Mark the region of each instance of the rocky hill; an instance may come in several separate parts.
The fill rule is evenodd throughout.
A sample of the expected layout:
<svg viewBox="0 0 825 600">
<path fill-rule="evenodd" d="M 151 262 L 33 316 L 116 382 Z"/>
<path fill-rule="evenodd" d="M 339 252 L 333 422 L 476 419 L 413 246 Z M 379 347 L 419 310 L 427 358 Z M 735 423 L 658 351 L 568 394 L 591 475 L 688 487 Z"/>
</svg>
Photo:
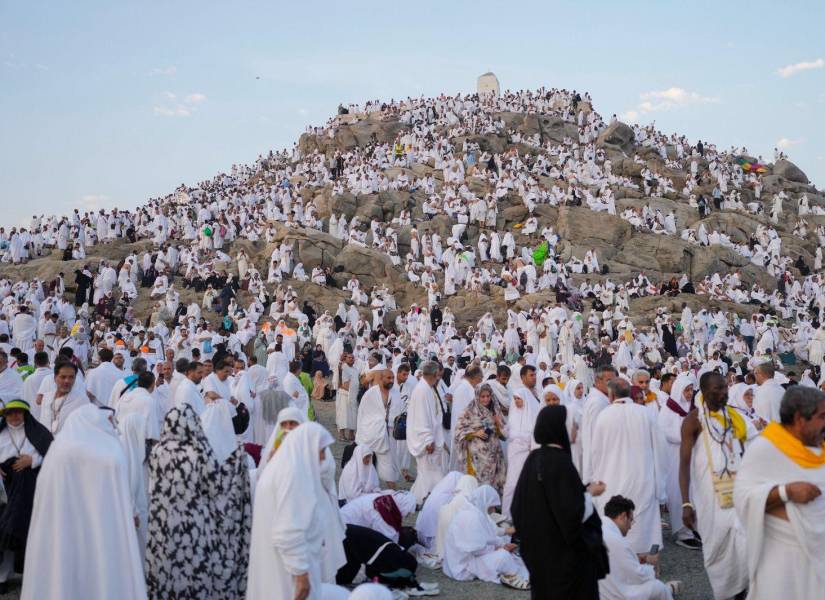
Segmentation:
<svg viewBox="0 0 825 600">
<path fill-rule="evenodd" d="M 601 132 L 595 144 L 612 164 L 612 172 L 639 184 L 638 190 L 614 186 L 617 215 L 626 208 L 645 206 L 674 213 L 679 230 L 704 224 L 709 231 L 722 231 L 739 244 L 747 242 L 759 224 L 774 227 L 782 239 L 782 254 L 795 259 L 801 255 L 810 267 L 818 244 L 815 227 L 825 223 L 825 216 L 807 215 L 808 232 L 805 238 L 792 234 L 798 218 L 795 204 L 804 193 L 812 206 L 825 206 L 825 196 L 814 187 L 802 171 L 785 159 L 766 165 L 761 201 L 766 210 L 760 215 L 728 210 L 714 211 L 703 220 L 680 192 L 689 174 L 665 161 L 656 149 L 637 143 L 630 126 L 616 121 Z M 776 287 L 775 278 L 745 257 L 723 246 L 695 246 L 675 235 L 658 235 L 632 226 L 627 220 L 582 206 L 538 204 L 534 212 L 540 228 L 549 223 L 561 237 L 557 250 L 564 259 L 596 249 L 601 265 L 607 265 L 608 274 L 574 275 L 573 279 L 625 281 L 644 271 L 654 282 L 688 272 L 694 282 L 714 273 L 724 274 L 739 268 L 744 283 L 757 283 L 769 291 Z M 295 256 L 308 271 L 319 265 L 333 269 L 335 285 L 323 287 L 307 282 L 285 280 L 303 297 L 332 312 L 351 295 L 341 287 L 354 274 L 365 289 L 385 282 L 394 292 L 400 310 L 414 303 L 426 303 L 426 292 L 408 281 L 403 270 L 393 265 L 388 255 L 368 247 L 372 236 L 367 233 L 367 248 L 349 244 L 317 229 L 288 228 L 278 223 L 275 243 L 238 239 L 223 249 L 233 257 L 243 246 L 265 279 L 274 246 L 284 238 L 294 244 Z M 422 191 L 389 190 L 367 195 L 333 194 L 331 185 L 320 187 L 304 185 L 299 188 L 305 202 L 313 202 L 325 224 L 333 213 L 359 217 L 366 230 L 372 218 L 386 224 L 410 206 L 414 225 L 448 237 L 453 222 L 447 214 L 425 221 L 421 206 L 428 196 Z M 511 131 L 522 137 L 561 143 L 579 137 L 577 125 L 554 115 L 502 112 L 489 115 L 505 123 L 505 129 L 494 133 L 466 135 L 450 138 L 458 158 L 466 141 L 476 144 L 483 152 L 535 157 L 541 150 L 534 145 L 512 141 Z M 332 136 L 328 129 L 303 135 L 297 145 L 302 160 L 319 153 L 327 159 L 335 153 L 393 143 L 411 127 L 390 114 L 375 112 L 338 117 Z M 152 242 L 147 239 L 131 245 L 123 241 L 89 247 L 86 260 L 61 262 L 57 250 L 22 265 L 0 265 L 0 276 L 15 279 L 49 279 L 62 271 L 71 290 L 74 269 L 105 258 L 117 262 L 133 252 L 152 250 Z M 487 293 L 460 290 L 446 301 L 463 326 L 471 323 L 490 310 L 501 324 L 505 318 L 504 288 L 492 285 Z M 741 313 L 752 313 L 753 307 L 711 300 L 706 296 L 681 295 L 676 298 L 649 297 L 632 300 L 631 315 L 641 323 L 648 321 L 655 307 L 663 305 L 676 310 L 684 300 L 696 306 L 726 306 Z M 526 238 L 516 227 L 527 219 L 529 211 L 519 195 L 511 192 L 499 200 L 496 230 L 514 232 L 518 246 L 535 247 L 538 237 Z M 411 179 L 431 174 L 440 188 L 444 174 L 430 159 L 404 168 L 393 166 L 383 171 L 393 181 L 403 170 Z M 641 180 L 645 168 L 671 180 L 676 190 L 660 196 L 645 196 Z M 700 183 L 692 192 L 710 198 L 715 183 L 707 176 L 709 161 L 699 157 Z M 769 216 L 772 196 L 781 191 L 790 197 L 778 222 L 772 225 Z M 523 308 L 554 301 L 552 291 L 520 297 L 515 307 Z M 249 183 L 277 184 L 276 172 L 261 167 Z M 399 255 L 403 258 L 410 248 L 410 225 L 398 230 Z M 494 191 L 486 181 L 470 180 L 467 187 L 479 197 Z M 152 304 L 144 288 L 135 304 L 139 316 L 146 317 Z M 465 246 L 477 244 L 479 227 L 470 224 L 462 241 Z M 752 188 L 744 187 L 739 191 L 744 204 L 756 201 Z M 181 288 L 181 302 L 200 301 L 199 294 Z M 541 187 L 568 186 L 567 182 L 538 177 Z M 291 184 L 306 183 L 305 175 L 292 176 Z M 676 159 L 675 148 L 668 147 L 668 159 Z M 448 126 L 440 130 L 447 137 Z M 249 300 L 241 294 L 242 305 Z"/>
</svg>

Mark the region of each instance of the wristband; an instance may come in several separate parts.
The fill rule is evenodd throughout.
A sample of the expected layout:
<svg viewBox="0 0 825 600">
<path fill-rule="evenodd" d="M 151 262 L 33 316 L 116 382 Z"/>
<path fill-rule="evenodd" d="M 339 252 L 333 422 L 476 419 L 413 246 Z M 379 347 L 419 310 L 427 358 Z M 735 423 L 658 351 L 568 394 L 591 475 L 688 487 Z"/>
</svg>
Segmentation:
<svg viewBox="0 0 825 600">
<path fill-rule="evenodd" d="M 788 503 L 789 499 L 786 488 L 786 485 L 783 484 L 778 487 L 778 492 L 779 496 L 783 503 Z"/>
<path fill-rule="evenodd" d="M 692 503 L 688 502 L 684 502 L 682 505 L 682 508 L 689 508 L 693 509 L 694 507 Z"/>
</svg>

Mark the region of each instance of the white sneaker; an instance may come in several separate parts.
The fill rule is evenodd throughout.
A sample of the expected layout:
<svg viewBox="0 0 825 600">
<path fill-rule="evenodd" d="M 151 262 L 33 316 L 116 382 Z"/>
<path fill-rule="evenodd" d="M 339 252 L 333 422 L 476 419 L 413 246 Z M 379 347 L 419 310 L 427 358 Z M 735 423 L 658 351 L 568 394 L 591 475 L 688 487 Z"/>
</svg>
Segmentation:
<svg viewBox="0 0 825 600">
<path fill-rule="evenodd" d="M 410 587 L 403 590 L 409 597 L 435 596 L 440 594 L 440 591 L 437 589 L 432 589 L 426 590 L 419 585 L 415 587 Z"/>
<path fill-rule="evenodd" d="M 427 553 L 423 553 L 417 557 L 418 563 L 430 569 L 436 569 L 440 568 L 441 564 L 441 560 L 437 556 Z"/>
<path fill-rule="evenodd" d="M 419 581 L 418 584 L 419 587 L 425 590 L 438 590 L 439 588 L 439 584 L 435 582 L 425 582 Z"/>
</svg>

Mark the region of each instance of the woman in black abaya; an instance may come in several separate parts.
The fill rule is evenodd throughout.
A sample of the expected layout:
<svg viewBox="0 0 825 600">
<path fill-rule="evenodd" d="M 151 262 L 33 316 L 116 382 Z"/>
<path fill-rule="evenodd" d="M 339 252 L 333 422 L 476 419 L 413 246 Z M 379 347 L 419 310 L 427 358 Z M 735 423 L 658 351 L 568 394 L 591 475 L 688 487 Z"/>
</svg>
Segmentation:
<svg viewBox="0 0 825 600">
<path fill-rule="evenodd" d="M 585 488 L 572 461 L 566 422 L 567 408 L 561 405 L 544 407 L 538 414 L 534 431 L 535 441 L 542 446 L 531 452 L 524 465 L 515 491 L 511 510 L 516 533 L 520 541 L 521 555 L 530 573 L 531 595 L 532 600 L 564 599 L 569 600 L 599 599 L 598 580 L 608 572 L 608 559 L 602 539 L 601 522 L 593 507 L 589 494 L 598 495 L 604 490 L 604 485 L 597 482 Z"/>
</svg>

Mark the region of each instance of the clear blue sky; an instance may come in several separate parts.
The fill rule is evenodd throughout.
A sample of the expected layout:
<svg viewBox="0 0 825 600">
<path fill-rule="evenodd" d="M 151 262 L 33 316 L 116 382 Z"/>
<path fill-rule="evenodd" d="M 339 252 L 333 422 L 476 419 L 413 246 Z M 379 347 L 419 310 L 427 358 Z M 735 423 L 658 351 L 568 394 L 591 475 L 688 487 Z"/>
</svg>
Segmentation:
<svg viewBox="0 0 825 600">
<path fill-rule="evenodd" d="M 606 118 L 614 112 L 644 123 L 655 120 L 660 129 L 726 145 L 742 145 L 769 158 L 778 142 L 819 187 L 825 185 L 825 52 L 821 31 L 825 13 L 825 2 L 746 2 L 515 1 L 319 2 L 66 1 L 32 2 L 0 0 L 0 225 L 18 225 L 34 213 L 65 213 L 76 207 L 134 207 L 150 197 L 170 193 L 180 182 L 194 183 L 273 148 L 290 147 L 308 123 L 321 124 L 343 102 L 472 91 L 478 74 L 493 69 L 505 88 L 567 87 L 590 91 L 598 109 Z"/>
</svg>

